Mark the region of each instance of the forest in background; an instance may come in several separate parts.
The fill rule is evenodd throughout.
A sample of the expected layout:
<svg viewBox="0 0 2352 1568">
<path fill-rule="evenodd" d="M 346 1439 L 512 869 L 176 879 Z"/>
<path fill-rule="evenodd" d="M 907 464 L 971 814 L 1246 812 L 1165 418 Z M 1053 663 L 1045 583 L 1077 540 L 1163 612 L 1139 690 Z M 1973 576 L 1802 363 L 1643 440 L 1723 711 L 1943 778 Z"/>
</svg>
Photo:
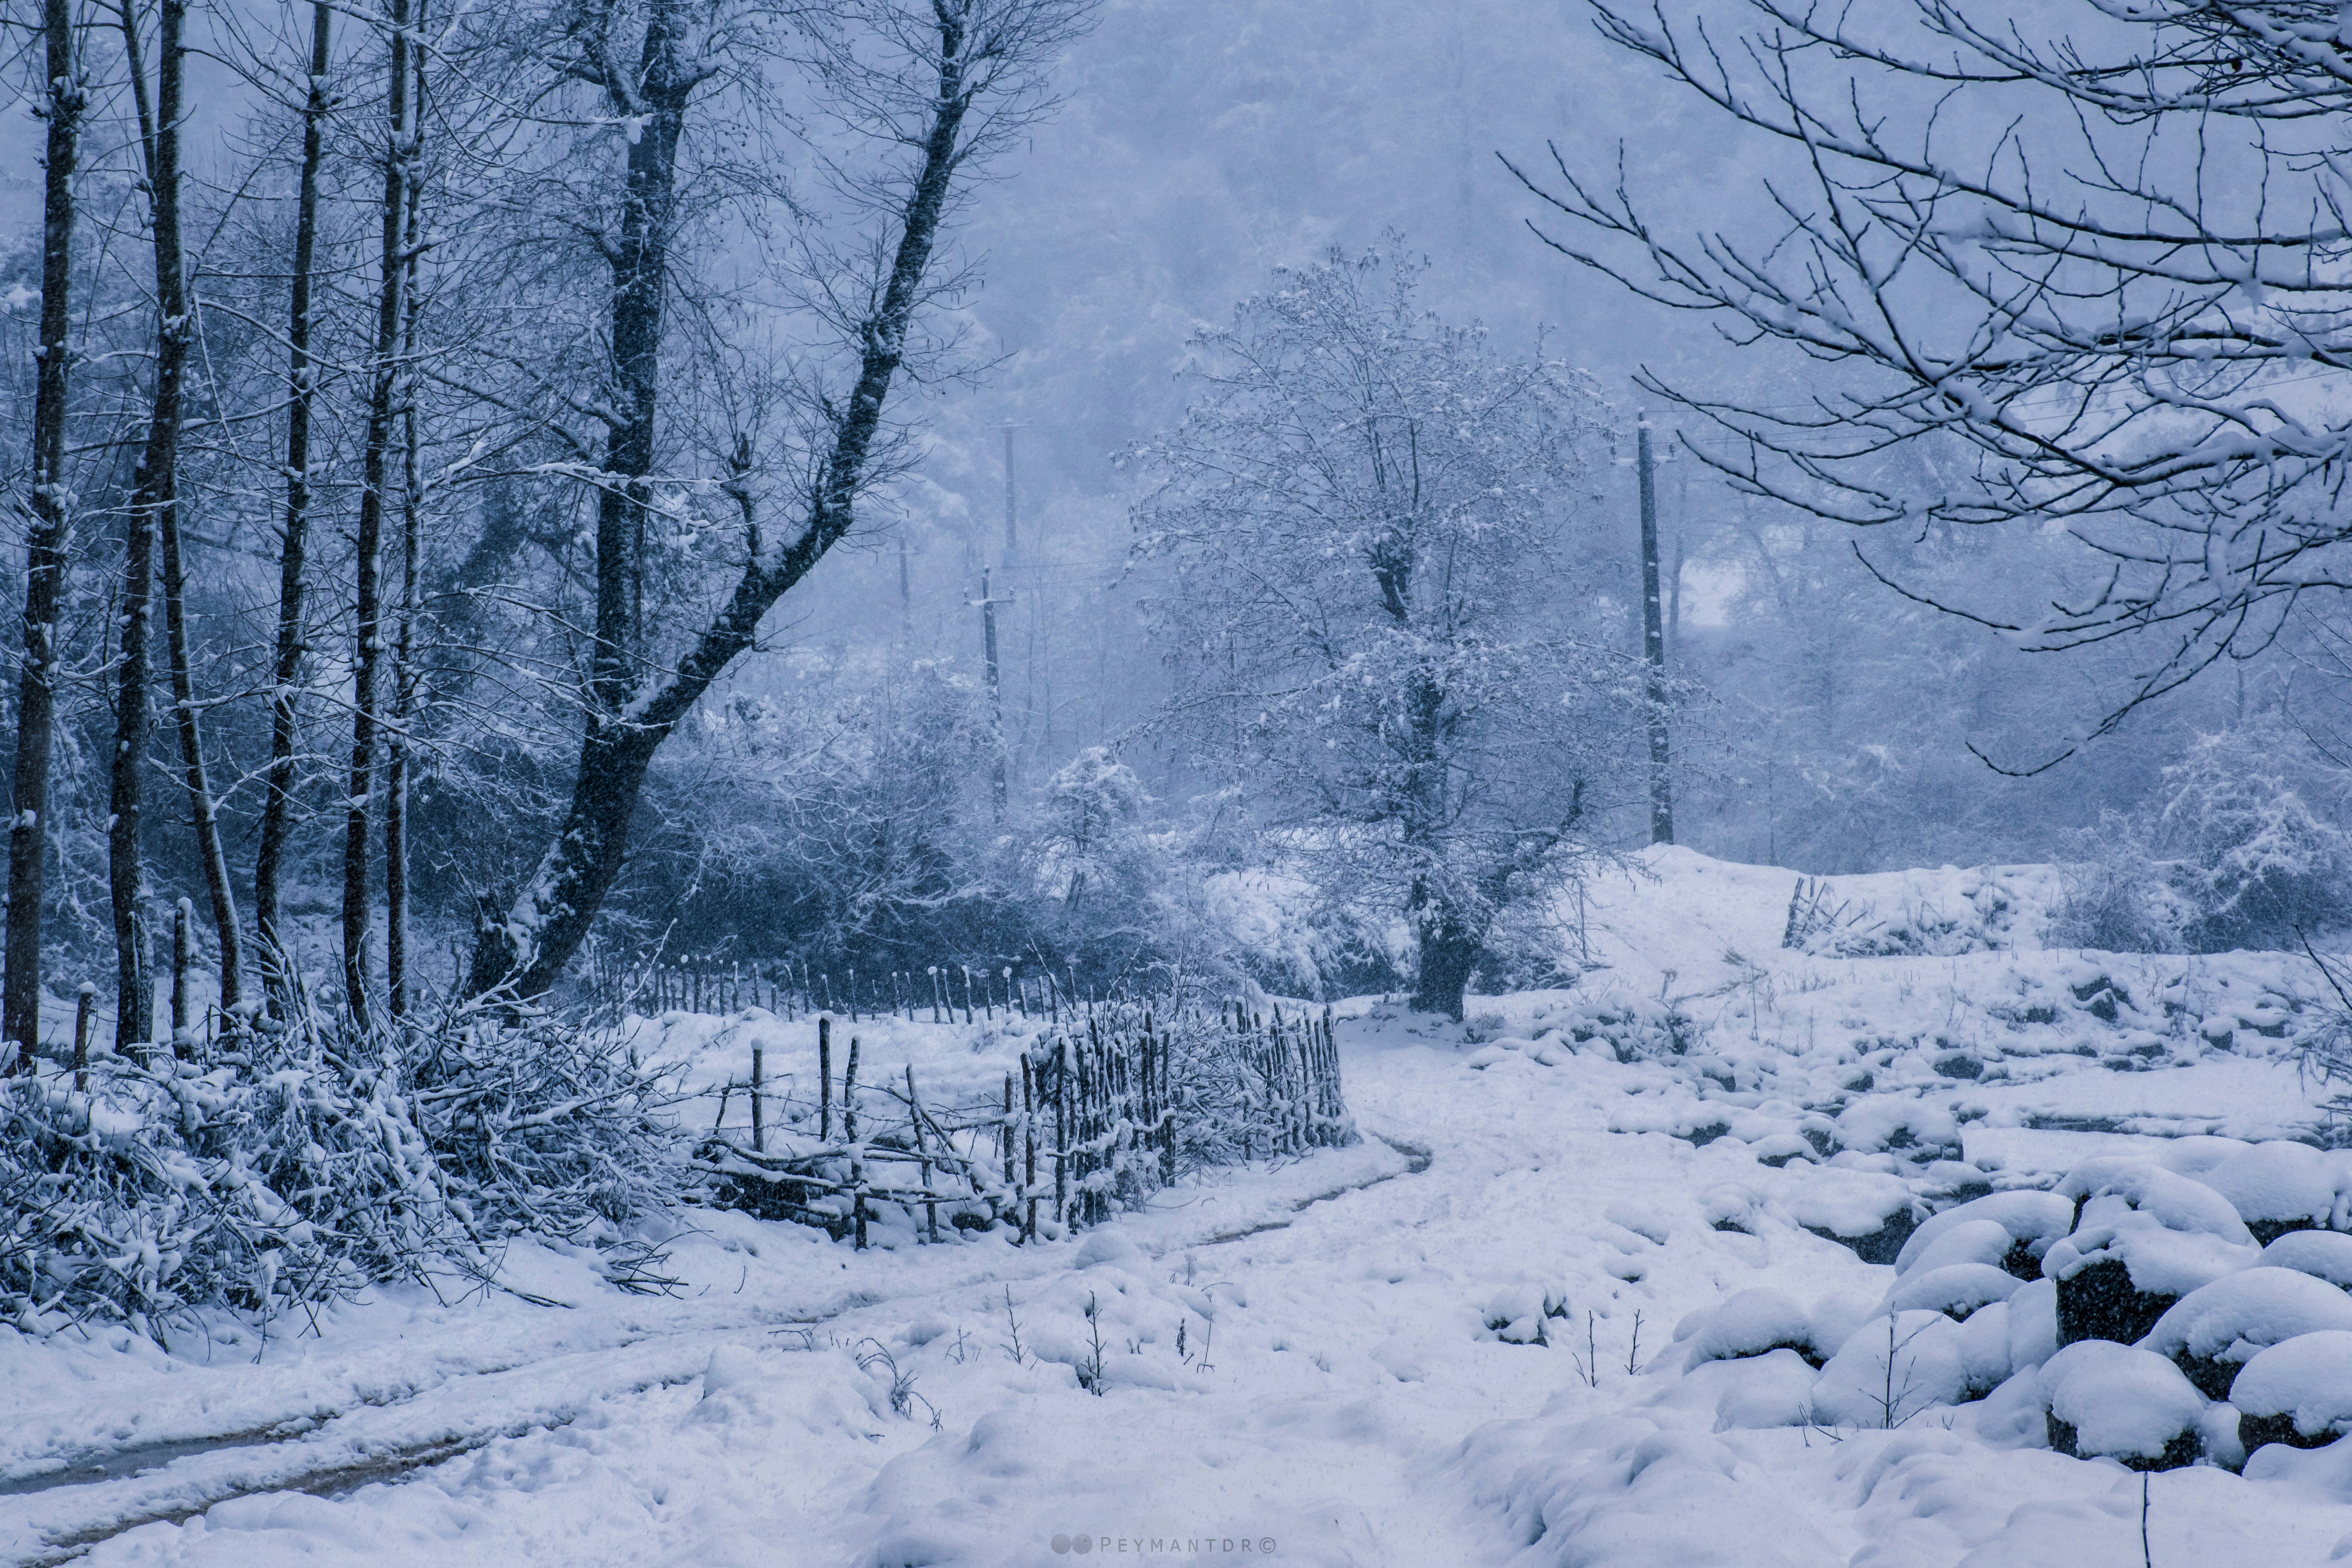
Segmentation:
<svg viewBox="0 0 2352 1568">
<path fill-rule="evenodd" d="M 45 985 L 121 990 L 125 950 L 169 942 L 174 904 L 193 900 L 201 967 L 225 968 L 221 933 L 270 927 L 332 994 L 459 990 L 500 973 L 479 933 L 511 928 L 582 800 L 583 721 L 673 672 L 734 585 L 775 590 L 643 765 L 580 939 L 599 975 L 765 958 L 883 971 L 946 961 L 1032 965 L 1096 984 L 1185 973 L 1315 994 L 1408 984 L 1422 942 L 1413 877 L 1332 849 L 1332 825 L 1378 822 L 1328 779 L 1316 816 L 1273 751 L 1209 745 L 1171 706 L 1198 686 L 1175 628 L 1208 589 L 1144 536 L 1151 451 L 1212 394 L 1223 335 L 1297 279 L 1374 255 L 1416 267 L 1414 310 L 1481 337 L 1483 354 L 1581 374 L 1578 445 L 1553 484 L 1545 554 L 1574 626 L 1514 607 L 1512 631 L 1628 668 L 1641 652 L 1633 452 L 1634 366 L 1801 398 L 1828 373 L 1731 356 L 1702 324 L 1629 311 L 1522 226 L 1541 210 L 1496 154 L 1525 162 L 1549 138 L 1604 157 L 1621 136 L 1669 209 L 1756 200 L 1736 180 L 1769 165 L 1753 137 L 1689 134 L 1704 112 L 1596 36 L 1580 10 L 1111 5 L 1003 9 L 1040 22 L 920 281 L 914 340 L 850 506 L 828 516 L 824 478 L 919 164 L 905 118 L 935 59 L 896 5 L 839 6 L 826 31 L 761 11 L 566 6 L 502 19 L 392 14 L 321 36 L 312 11 L 184 7 L 183 263 L 195 309 L 158 316 L 154 158 L 134 81 L 162 91 L 163 12 L 64 8 L 81 51 L 67 444 L 71 499 L 42 889 Z M 1856 556 L 1853 530 L 1725 485 L 1697 421 L 1660 412 L 1658 489 L 1677 837 L 1707 853 L 1826 875 L 1939 862 L 2062 859 L 2080 868 L 2084 927 L 2121 946 L 2277 944 L 2332 921 L 2343 850 L 2334 624 L 2315 614 L 2049 772 L 2017 778 L 2100 717 L 2134 674 L 2132 649 L 2042 656 L 1890 592 Z M 1590 784 L 1570 837 L 1525 886 L 1556 887 L 1648 839 L 1631 707 L 1588 712 L 1581 762 L 1495 759 L 1491 777 Z M 2026 604 L 2084 565 L 2058 542 L 1940 526 L 1870 533 L 1872 560 L 1913 585 Z M 664 110 L 640 97 L 663 68 L 684 79 L 656 343 L 628 349 L 629 218 Z M 44 283 L 37 212 L 21 203 L 5 296 L 13 472 L 34 475 Z M 140 812 L 121 811 L 124 596 L 147 519 L 169 520 L 153 598 Z M 1563 950 L 1536 899 L 1480 944 L 1477 984 L 1555 979 Z M 161 319 L 190 322 L 170 506 L 140 486 L 156 431 Z M 740 553 L 745 509 L 806 513 L 826 547 L 772 573 Z M 309 494 L 289 489 L 288 420 L 298 403 L 313 431 Z M 284 540 L 297 507 L 309 542 L 290 622 Z M 16 779 L 24 658 L 13 647 L 5 758 Z M 40 107 L 39 33 L 22 30 L 21 102 Z M 11 546 L 35 542 L 38 486 L 20 479 Z M 289 323 L 307 310 L 316 383 L 299 380 Z M 28 171 L 56 115 L 11 143 Z"/>
</svg>

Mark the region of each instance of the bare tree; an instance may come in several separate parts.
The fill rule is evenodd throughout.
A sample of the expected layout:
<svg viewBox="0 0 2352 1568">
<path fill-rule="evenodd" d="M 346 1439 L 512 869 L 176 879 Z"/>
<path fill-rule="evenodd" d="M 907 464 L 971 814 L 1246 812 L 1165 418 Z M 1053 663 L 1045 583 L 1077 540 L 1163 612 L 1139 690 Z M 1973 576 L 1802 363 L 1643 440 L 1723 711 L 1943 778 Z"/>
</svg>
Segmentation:
<svg viewBox="0 0 2352 1568">
<path fill-rule="evenodd" d="M 2216 663 L 2265 648 L 2297 600 L 2352 585 L 2352 530 L 2340 503 L 2352 426 L 2335 394 L 2351 358 L 2343 160 L 2352 67 L 2336 8 L 2308 0 L 2166 0 L 2129 5 L 2090 0 L 2021 21 L 2013 9 L 1933 0 L 1887 11 L 1741 0 L 1749 27 L 1738 33 L 1595 0 L 1601 32 L 1788 151 L 1784 179 L 1763 194 L 1778 221 L 1675 235 L 1643 205 L 1633 179 L 1581 173 L 1555 149 L 1549 176 L 1519 175 L 1553 209 L 1558 248 L 1666 305 L 1712 315 L 1733 343 L 1780 342 L 1833 368 L 1831 389 L 1793 406 L 1654 384 L 1735 437 L 1696 448 L 1746 489 L 1862 526 L 2063 522 L 2091 567 L 2036 615 L 1932 596 L 2036 649 L 2071 649 L 2145 636 L 2155 649 L 2091 735 Z"/>
<path fill-rule="evenodd" d="M 24 617 L 24 660 L 20 676 L 7 890 L 5 1007 L 0 1007 L 0 1047 L 18 1045 L 12 1071 L 30 1071 L 39 1036 L 43 905 L 49 805 L 49 779 L 57 698 L 57 633 L 71 519 L 66 468 L 75 178 L 86 99 L 72 0 L 44 0 L 41 19 L 46 91 L 40 110 L 46 121 L 40 331 L 28 502 L 31 514 Z"/>
<path fill-rule="evenodd" d="M 411 987 L 409 958 L 409 801 L 412 729 L 417 712 L 417 651 L 423 511 L 422 432 L 414 378 L 402 403 L 401 589 L 392 650 L 391 710 L 386 724 L 384 846 L 386 923 L 386 1007 L 395 1020 L 406 1016 Z M 413 167 L 404 189 L 404 282 L 403 342 L 412 354 L 417 349 L 422 305 L 420 274 L 423 243 L 423 178 Z M 425 84 L 423 52 L 416 51 L 415 86 L 420 128 Z"/>
<path fill-rule="evenodd" d="M 479 928 L 466 989 L 532 997 L 548 990 L 581 943 L 621 868 L 646 772 L 658 748 L 713 682 L 755 643 L 762 616 L 850 531 L 857 500 L 887 448 L 885 401 L 918 346 L 921 312 L 941 285 L 933 266 L 958 191 L 1043 107 L 1043 69 L 1091 14 L 1091 0 L 853 0 L 803 21 L 825 103 L 852 142 L 886 152 L 879 171 L 840 160 L 828 166 L 833 188 L 872 222 L 855 235 L 809 240 L 806 296 L 838 338 L 845 383 L 827 385 L 824 365 L 802 367 L 803 440 L 782 452 L 763 452 L 740 429 L 711 481 L 690 487 L 656 471 L 665 288 L 682 267 L 674 252 L 677 160 L 696 89 L 719 75 L 730 42 L 723 29 L 703 31 L 691 56 L 688 11 L 677 0 L 649 0 L 635 62 L 624 64 L 617 41 L 618 5 L 599 8 L 582 26 L 571 71 L 593 84 L 631 132 L 617 232 L 608 244 L 612 391 L 596 525 L 594 639 L 574 784 L 562 822 L 515 899 Z M 656 478 L 676 492 L 697 489 L 733 510 L 734 582 L 665 668 L 644 645 L 642 531 Z M 763 476 L 779 468 L 793 476 L 793 513 L 780 523 L 762 518 Z"/>
<path fill-rule="evenodd" d="M 150 635 L 158 525 L 176 527 L 179 447 L 185 408 L 185 374 L 195 327 L 189 300 L 182 225 L 180 138 L 184 117 L 185 0 L 157 0 L 156 74 L 151 89 L 142 58 L 142 22 L 133 0 L 121 0 L 120 20 L 136 111 L 138 141 L 147 189 L 155 275 L 153 384 L 147 430 L 126 511 L 109 833 L 110 884 L 117 953 L 116 1042 L 140 1047 L 152 1037 L 153 990 L 142 837 L 144 774 L 152 723 Z"/>
<path fill-rule="evenodd" d="M 411 52 L 412 0 L 392 0 L 386 21 L 389 37 L 376 309 L 355 543 L 352 734 L 346 817 L 341 915 L 343 985 L 347 1005 L 356 1018 L 366 1020 L 369 980 L 371 812 L 379 710 L 379 681 L 384 648 L 381 578 L 383 526 L 402 364 L 402 331 L 407 317 L 404 298 L 411 269 L 404 247 L 410 211 L 405 182 L 417 150 Z"/>
<path fill-rule="evenodd" d="M 302 157 L 299 174 L 288 330 L 286 493 L 284 521 L 278 542 L 279 582 L 270 699 L 271 742 L 254 882 L 257 939 L 276 995 L 282 1002 L 290 978 L 286 969 L 287 938 L 280 925 L 281 889 L 292 824 L 297 772 L 298 700 L 305 643 L 309 532 L 314 494 L 311 469 L 312 426 L 320 372 L 312 354 L 313 302 L 320 224 L 320 185 L 330 104 L 333 5 L 316 0 L 312 8 L 307 92 L 302 110 Z"/>
</svg>

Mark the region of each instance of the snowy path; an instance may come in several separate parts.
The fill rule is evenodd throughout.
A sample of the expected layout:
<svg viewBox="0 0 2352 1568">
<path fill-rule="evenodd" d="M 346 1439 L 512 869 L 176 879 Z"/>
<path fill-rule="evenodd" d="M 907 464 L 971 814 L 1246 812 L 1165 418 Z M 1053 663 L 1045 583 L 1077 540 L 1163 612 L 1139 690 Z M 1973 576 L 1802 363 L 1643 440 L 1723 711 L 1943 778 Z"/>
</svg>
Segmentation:
<svg viewBox="0 0 2352 1568">
<path fill-rule="evenodd" d="M 1746 1146 L 1609 1131 L 1627 1069 L 1594 1057 L 1470 1069 L 1452 1033 L 1424 1042 L 1402 1021 L 1346 1030 L 1350 1097 L 1366 1142 L 1274 1172 L 1254 1171 L 1076 1242 L 1023 1251 L 992 1241 L 860 1257 L 802 1233 L 723 1215 L 677 1252 L 698 1292 L 681 1301 L 620 1298 L 575 1259 L 520 1258 L 516 1283 L 574 1309 L 386 1299 L 249 1366 L 196 1369 L 93 1345 L 82 1390 L 50 1359 L 33 1370 L 0 1473 L 23 1474 L 69 1454 L 308 1422 L 297 1439 L 190 1454 L 144 1474 L 0 1495 L 0 1556 L 136 1563 L 1003 1564 L 1059 1563 L 1053 1541 L 1083 1534 L 1142 1561 L 1419 1565 L 1574 1563 L 1601 1568 L 1843 1564 L 1883 1568 L 2138 1563 L 2137 1481 L 2036 1448 L 1996 1452 L 1931 1420 L 1895 1433 L 1716 1430 L 1718 1387 L 1701 1376 L 1628 1375 L 1629 1354 L 1654 1369 L 1678 1318 L 1748 1286 L 1877 1299 L 1892 1272 L 1786 1225 L 1714 1230 L 1707 1194 L 1760 1173 Z M 2273 1563 L 2319 1562 L 2352 1528 L 2352 1508 L 2312 1498 L 2281 1513 L 2275 1489 L 2203 1469 L 2158 1478 L 2158 1563 L 2230 1563 L 2250 1531 Z M 1549 1348 L 1504 1344 L 1484 1331 L 1488 1302 L 1515 1289 L 1568 1302 Z M 1078 1386 L 1099 1332 L 1104 1398 Z M 2197 1539 L 2178 1533 L 2193 1495 Z"/>
</svg>

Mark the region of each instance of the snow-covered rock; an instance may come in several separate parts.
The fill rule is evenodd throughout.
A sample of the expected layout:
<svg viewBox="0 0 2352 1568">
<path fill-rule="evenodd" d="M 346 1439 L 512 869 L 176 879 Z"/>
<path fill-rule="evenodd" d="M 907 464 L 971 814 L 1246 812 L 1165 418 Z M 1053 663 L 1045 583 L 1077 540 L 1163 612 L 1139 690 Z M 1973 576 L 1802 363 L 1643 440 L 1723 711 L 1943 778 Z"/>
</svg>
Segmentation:
<svg viewBox="0 0 2352 1568">
<path fill-rule="evenodd" d="M 2027 1283 L 2004 1302 L 2009 1337 L 2009 1356 L 2014 1371 L 2039 1367 L 2059 1350 L 2056 1313 L 2057 1287 L 2055 1281 L 2044 1279 Z"/>
<path fill-rule="evenodd" d="M 2027 1255 L 2038 1260 L 2051 1242 L 2067 1234 L 2074 1226 L 2075 1210 L 2072 1200 L 2053 1192 L 2020 1190 L 1989 1194 L 1937 1212 L 1919 1226 L 1895 1261 L 1899 1273 L 1922 1266 L 1922 1259 L 1948 1232 L 1986 1223 L 1998 1225 L 2011 1244 L 2023 1244 Z M 2001 1256 L 1977 1259 L 1999 1263 L 2008 1255 L 2004 1246 Z"/>
<path fill-rule="evenodd" d="M 1892 1263 L 1908 1239 L 1919 1218 L 1919 1207 L 1907 1182 L 1885 1173 L 1837 1168 L 1824 1168 L 1805 1172 L 1781 1204 L 1796 1225 L 1853 1247 L 1865 1262 Z"/>
<path fill-rule="evenodd" d="M 2080 1200 L 2079 1220 L 2072 1234 L 2051 1244 L 2042 1259 L 2042 1273 L 2058 1283 L 2057 1315 L 2061 1344 L 2093 1339 L 2135 1343 L 2180 1297 L 2254 1263 L 2260 1251 L 2234 1209 L 2213 1189 L 2146 1161 L 2103 1159 L 2084 1163 L 2058 1184 L 2057 1194 Z"/>
<path fill-rule="evenodd" d="M 2249 1454 L 2268 1442 L 2310 1448 L 2330 1443 L 2352 1427 L 2352 1331 L 2328 1330 L 2284 1340 L 2252 1355 L 2238 1374 L 2230 1401 L 2239 1412 L 2241 1438 Z"/>
<path fill-rule="evenodd" d="M 1886 1299 L 1885 1309 L 1895 1311 L 1927 1309 L 1963 1321 L 1989 1303 L 2004 1301 L 2026 1282 L 1990 1263 L 1967 1262 L 1917 1270 L 1898 1279 Z"/>
<path fill-rule="evenodd" d="M 2291 1268 L 2322 1279 L 2340 1288 L 2352 1291 L 2352 1235 L 2331 1231 L 2305 1230 L 2286 1233 L 2265 1247 L 2259 1258 L 2263 1265 Z"/>
<path fill-rule="evenodd" d="M 2352 1173 L 2342 1161 L 2304 1143 L 2273 1140 L 2249 1147 L 2199 1173 L 2196 1179 L 2225 1197 L 2260 1239 L 2267 1241 L 2296 1228 L 2340 1225 L 2347 1200 L 2347 1177 Z"/>
<path fill-rule="evenodd" d="M 1695 1367 L 1706 1362 L 1763 1356 L 1780 1348 L 1790 1350 L 1818 1364 L 1823 1354 L 1814 1346 L 1812 1315 L 1781 1291 L 1759 1288 L 1740 1291 L 1704 1316 L 1688 1335 L 1685 1365 Z M 1678 1324 L 1677 1340 L 1685 1338 Z"/>
<path fill-rule="evenodd" d="M 2321 1279 L 2284 1268 L 2258 1267 L 2234 1273 L 2187 1294 L 2161 1317 L 2139 1346 L 2171 1359 L 2211 1399 L 2231 1398 L 2231 1382 L 2252 1355 L 2274 1344 L 2323 1331 L 2352 1331 L 2352 1296 Z"/>
<path fill-rule="evenodd" d="M 2084 1205 L 2075 1228 L 2108 1221 L 2125 1210 L 2140 1215 L 2169 1230 L 2209 1234 L 2240 1245 L 2253 1239 L 2230 1201 L 2210 1185 L 2146 1161 L 2129 1158 L 2104 1158 L 2088 1161 L 2066 1174 L 2053 1189 L 2057 1196 L 2079 1201 Z"/>
<path fill-rule="evenodd" d="M 2047 1405 L 2049 1438 L 2053 1448 L 2075 1458 L 2114 1458 L 2134 1469 L 2167 1470 L 2191 1463 L 2201 1450 L 2200 1424 L 2207 1402 L 2171 1362 L 2147 1350 L 2095 1340 L 2065 1346 L 2040 1368 L 2040 1386 Z"/>
<path fill-rule="evenodd" d="M 1996 1220 L 1982 1217 L 1941 1229 L 1924 1248 L 1916 1231 L 1895 1260 L 1897 1274 L 1925 1273 L 1947 1267 L 1973 1264 L 2000 1268 L 2014 1243 L 2008 1230 Z"/>
</svg>

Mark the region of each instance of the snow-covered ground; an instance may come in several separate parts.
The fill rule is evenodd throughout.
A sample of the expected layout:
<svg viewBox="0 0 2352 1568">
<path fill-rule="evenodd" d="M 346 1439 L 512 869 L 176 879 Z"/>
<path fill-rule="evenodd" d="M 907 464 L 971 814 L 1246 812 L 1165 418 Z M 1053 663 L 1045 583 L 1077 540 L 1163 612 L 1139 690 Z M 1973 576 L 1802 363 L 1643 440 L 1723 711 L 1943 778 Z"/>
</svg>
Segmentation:
<svg viewBox="0 0 2352 1568">
<path fill-rule="evenodd" d="M 1790 1568 L 2094 1568 L 2142 1563 L 2142 1476 L 2051 1450 L 2026 1297 L 1984 1306 L 1963 1325 L 1892 1297 L 1897 1268 L 1857 1255 L 1891 1248 L 1915 1216 L 1989 1192 L 2037 1194 L 2088 1159 L 2125 1153 L 2192 1177 L 2259 1140 L 2312 1136 L 2321 1089 L 2298 1071 L 2323 990 L 2308 964 L 2276 955 L 2151 959 L 2043 951 L 2039 935 L 2053 881 L 2041 868 L 1837 879 L 1788 948 L 1795 875 L 1665 851 L 1648 878 L 1595 889 L 1581 914 L 1591 968 L 1577 990 L 1473 999 L 1466 1029 L 1361 998 L 1340 1009 L 1349 1098 L 1364 1141 L 1278 1166 L 1227 1171 L 1077 1238 L 1022 1248 L 992 1235 L 858 1253 L 811 1232 L 709 1212 L 667 1241 L 674 1294 L 625 1295 L 582 1254 L 518 1247 L 497 1289 L 393 1288 L 257 1339 L 220 1325 L 210 1342 L 0 1338 L 0 1559 L 105 1563 L 1043 1564 L 1091 1553 L 1171 1562 Z M 2316 1563 L 2352 1554 L 2352 1443 L 2147 1477 L 2147 1554 L 2157 1564 Z M 861 1023 L 855 1031 L 877 1077 L 913 1065 L 928 1096 L 982 1099 L 1018 1048 L 1021 1024 Z M 814 1065 L 814 1025 L 758 1016 L 646 1020 L 638 1044 L 710 1085 L 744 1072 L 755 1037 L 780 1088 Z M 1937 1388 L 1931 1357 L 1874 1416 L 1867 1405 L 1869 1325 L 1950 1352 L 1994 1392 Z M 1912 1249 L 1904 1288 L 1940 1269 Z"/>
</svg>

